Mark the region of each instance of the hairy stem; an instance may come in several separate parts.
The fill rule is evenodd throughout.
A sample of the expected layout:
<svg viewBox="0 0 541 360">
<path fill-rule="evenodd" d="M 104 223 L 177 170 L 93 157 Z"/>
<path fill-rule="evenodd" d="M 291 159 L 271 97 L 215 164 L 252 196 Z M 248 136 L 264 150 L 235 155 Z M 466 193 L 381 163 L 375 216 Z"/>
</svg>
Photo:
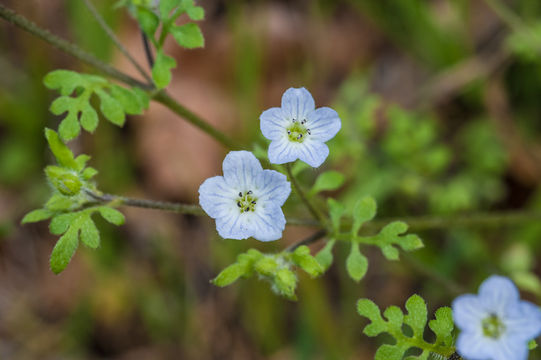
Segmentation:
<svg viewBox="0 0 541 360">
<path fill-rule="evenodd" d="M 147 73 L 122 44 L 116 36 L 112 29 L 108 25 L 103 18 L 99 13 L 93 4 L 91 0 L 83 0 L 85 5 L 91 13 L 100 26 L 112 41 L 115 45 L 124 55 L 135 67 L 138 71 L 145 79 L 149 83 L 154 83 L 150 77 Z"/>
<path fill-rule="evenodd" d="M 288 175 L 289 179 L 293 185 L 294 189 L 301 199 L 306 206 L 309 211 L 317 222 L 322 225 L 324 224 L 324 218 L 321 214 L 316 207 L 314 207 L 305 194 L 301 187 L 296 180 L 296 179 L 292 172 L 290 163 L 286 164 L 286 168 Z"/>
<path fill-rule="evenodd" d="M 91 65 L 105 74 L 132 86 L 137 86 L 146 90 L 151 90 L 153 86 L 142 82 L 120 71 L 97 58 L 93 55 L 80 48 L 76 45 L 65 40 L 53 34 L 47 30 L 41 28 L 31 21 L 0 4 L 0 17 L 47 42 L 57 48 L 77 58 L 86 63 Z"/>
</svg>

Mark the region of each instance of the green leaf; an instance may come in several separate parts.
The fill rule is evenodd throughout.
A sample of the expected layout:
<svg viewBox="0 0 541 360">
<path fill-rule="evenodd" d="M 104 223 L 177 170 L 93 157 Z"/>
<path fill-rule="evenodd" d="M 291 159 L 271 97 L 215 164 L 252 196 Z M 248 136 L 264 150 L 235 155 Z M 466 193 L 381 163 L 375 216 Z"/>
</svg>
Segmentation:
<svg viewBox="0 0 541 360">
<path fill-rule="evenodd" d="M 359 248 L 359 244 L 355 242 L 352 242 L 350 253 L 346 260 L 346 268 L 349 275 L 354 281 L 358 282 L 365 276 L 368 266 L 368 261 L 366 257 L 361 253 Z"/>
<path fill-rule="evenodd" d="M 394 247 L 390 245 L 383 245 L 382 247 L 381 245 L 381 250 L 385 258 L 389 260 L 398 260 L 399 258 L 399 250 Z"/>
<path fill-rule="evenodd" d="M 420 238 L 416 235 L 410 234 L 403 236 L 401 235 L 406 232 L 408 228 L 407 224 L 401 221 L 395 221 L 385 226 L 376 237 L 377 241 L 374 243 L 380 247 L 385 257 L 390 260 L 397 260 L 399 257 L 399 251 L 392 245 L 397 245 L 406 251 L 412 251 L 423 247 L 423 244 Z"/>
<path fill-rule="evenodd" d="M 80 224 L 80 237 L 82 242 L 87 246 L 95 250 L 100 244 L 100 235 L 98 230 L 94 222 L 89 215 L 85 215 L 81 217 Z"/>
<path fill-rule="evenodd" d="M 310 191 L 310 195 L 314 195 L 322 191 L 330 191 L 335 190 L 341 187 L 344 183 L 345 179 L 344 175 L 339 172 L 335 171 L 327 171 L 319 175 L 316 180 L 314 185 Z"/>
<path fill-rule="evenodd" d="M 316 259 L 322 267 L 325 272 L 330 266 L 333 262 L 333 257 L 332 250 L 334 246 L 336 240 L 332 239 L 328 241 L 323 249 L 321 249 L 315 257 Z"/>
<path fill-rule="evenodd" d="M 342 204 L 335 200 L 331 198 L 328 199 L 329 214 L 333 228 L 333 230 L 337 233 L 339 232 L 340 228 L 340 223 L 341 219 L 344 214 L 346 209 L 345 208 Z"/>
<path fill-rule="evenodd" d="M 77 156 L 75 160 L 75 161 L 77 165 L 76 171 L 78 172 L 82 171 L 85 167 L 87 162 L 89 161 L 91 157 L 85 154 L 80 154 L 82 155 Z"/>
<path fill-rule="evenodd" d="M 176 67 L 176 62 L 173 58 L 168 56 L 164 54 L 161 48 L 157 53 L 153 69 L 152 70 L 152 77 L 154 81 L 156 86 L 160 89 L 165 88 L 170 82 L 172 78 L 171 69 Z"/>
<path fill-rule="evenodd" d="M 50 199 L 46 202 L 45 207 L 46 208 L 52 211 L 62 211 L 69 210 L 74 204 L 74 203 L 70 198 L 59 193 L 57 193 L 52 195 Z"/>
<path fill-rule="evenodd" d="M 88 103 L 84 104 L 81 110 L 80 123 L 83 128 L 88 132 L 93 133 L 97 127 L 98 123 L 98 115 L 94 108 Z"/>
<path fill-rule="evenodd" d="M 367 196 L 358 201 L 355 206 L 352 215 L 353 217 L 352 234 L 355 235 L 357 234 L 363 223 L 371 220 L 375 217 L 376 213 L 377 207 L 375 200 L 371 197 Z"/>
<path fill-rule="evenodd" d="M 71 230 L 70 229 L 58 240 L 52 252 L 50 259 L 50 267 L 52 271 L 56 274 L 58 274 L 64 270 L 70 261 L 74 254 L 78 246 L 78 229 Z"/>
<path fill-rule="evenodd" d="M 81 181 L 76 174 L 74 174 L 72 170 L 68 170 L 64 168 L 59 167 L 50 165 L 45 168 L 45 172 L 48 180 L 58 191 L 64 195 L 69 196 L 78 195 L 83 185 Z"/>
<path fill-rule="evenodd" d="M 528 342 L 528 349 L 531 350 L 535 349 L 539 346 L 538 345 L 535 339 L 533 339 Z"/>
<path fill-rule="evenodd" d="M 122 105 L 115 99 L 104 91 L 102 90 L 96 90 L 96 93 L 99 97 L 101 102 L 100 105 L 100 109 L 105 118 L 114 124 L 121 127 L 124 125 L 125 119 L 125 114 Z"/>
<path fill-rule="evenodd" d="M 374 358 L 376 360 L 402 360 L 404 354 L 406 349 L 400 347 L 395 345 L 393 345 L 383 344 L 377 351 Z"/>
<path fill-rule="evenodd" d="M 194 23 L 190 23 L 179 26 L 175 26 L 171 27 L 170 31 L 173 36 L 179 45 L 189 49 L 196 48 L 204 46 L 204 38 L 198 25 Z"/>
<path fill-rule="evenodd" d="M 160 0 L 159 5 L 160 15 L 163 21 L 169 18 L 169 15 L 174 8 L 178 7 L 181 1 L 182 0 Z"/>
<path fill-rule="evenodd" d="M 453 338 L 452 333 L 454 326 L 452 315 L 452 309 L 448 307 L 442 307 L 437 310 L 435 314 L 435 319 L 429 321 L 429 326 L 436 336 L 436 344 L 444 344 L 448 346 L 453 346 Z"/>
<path fill-rule="evenodd" d="M 134 115 L 141 114 L 143 111 L 145 103 L 141 98 L 141 94 L 126 88 L 116 85 L 111 85 L 111 95 L 120 103 L 126 114 Z"/>
<path fill-rule="evenodd" d="M 187 14 L 191 19 L 195 21 L 199 21 L 204 19 L 204 10 L 202 7 L 196 6 L 191 6 L 186 10 Z"/>
<path fill-rule="evenodd" d="M 282 268 L 276 272 L 274 279 L 274 284 L 277 291 L 282 295 L 292 300 L 296 300 L 295 291 L 297 282 L 297 278 L 294 272 L 286 268 Z"/>
<path fill-rule="evenodd" d="M 81 175 L 85 180 L 89 180 L 97 174 L 98 172 L 95 168 L 89 167 L 83 171 Z"/>
<path fill-rule="evenodd" d="M 63 96 L 67 96 L 71 94 L 85 80 L 76 72 L 65 70 L 56 70 L 47 74 L 44 78 L 44 84 L 47 88 L 52 89 L 58 89 Z"/>
<path fill-rule="evenodd" d="M 276 271 L 278 270 L 278 264 L 274 258 L 275 257 L 269 256 L 268 255 L 261 258 L 257 261 L 255 262 L 254 267 L 255 271 L 256 271 L 261 274 L 267 276 L 273 276 Z"/>
<path fill-rule="evenodd" d="M 21 224 L 32 223 L 37 222 L 48 219 L 54 215 L 54 212 L 51 211 L 47 209 L 37 209 L 32 211 L 25 215 L 21 221 Z"/>
<path fill-rule="evenodd" d="M 135 15 L 138 22 L 140 26 L 143 31 L 148 37 L 153 38 L 154 35 L 160 23 L 159 17 L 154 13 L 148 9 L 142 6 L 138 6 L 136 10 Z"/>
<path fill-rule="evenodd" d="M 383 332 L 388 328 L 384 320 L 382 319 L 380 310 L 378 306 L 372 301 L 368 299 L 360 299 L 357 304 L 357 311 L 360 315 L 368 318 L 372 322 L 365 327 L 363 331 L 365 335 L 372 337 L 376 336 Z"/>
<path fill-rule="evenodd" d="M 406 308 L 408 312 L 404 319 L 405 324 L 409 325 L 412 329 L 415 337 L 422 339 L 424 330 L 427 320 L 427 309 L 426 304 L 422 298 L 418 295 L 413 295 L 407 300 L 406 304 Z"/>
<path fill-rule="evenodd" d="M 119 226 L 124 224 L 125 220 L 125 218 L 123 214 L 119 211 L 113 208 L 107 207 L 108 206 L 103 206 L 98 208 L 98 210 L 101 216 L 107 221 L 112 224 Z"/>
<path fill-rule="evenodd" d="M 401 332 L 401 328 L 403 323 L 404 316 L 402 310 L 396 306 L 390 306 L 384 311 L 384 315 L 386 319 L 387 319 L 391 329 L 398 332 Z"/>
<path fill-rule="evenodd" d="M 71 140 L 77 137 L 80 133 L 81 128 L 78 121 L 77 116 L 75 111 L 70 111 L 68 114 L 61 122 L 59 126 L 59 134 L 61 138 L 67 141 Z"/>
<path fill-rule="evenodd" d="M 229 285 L 237 280 L 237 279 L 246 274 L 247 270 L 246 266 L 238 263 L 234 263 L 221 271 L 216 278 L 211 281 L 215 286 L 224 287 Z"/>
<path fill-rule="evenodd" d="M 62 166 L 73 169 L 77 169 L 78 166 L 75 160 L 72 152 L 62 141 L 58 135 L 55 131 L 47 128 L 45 128 L 45 136 L 50 148 L 58 163 Z"/>
<path fill-rule="evenodd" d="M 68 229 L 72 223 L 79 215 L 78 213 L 64 213 L 66 214 L 55 215 L 52 219 L 49 225 L 50 232 L 55 235 L 59 235 L 65 233 Z"/>
<path fill-rule="evenodd" d="M 320 264 L 313 256 L 311 256 L 309 248 L 305 245 L 300 246 L 291 254 L 293 262 L 311 276 L 316 277 L 324 273 L 324 268 Z"/>
<path fill-rule="evenodd" d="M 134 94 L 138 97 L 139 101 L 139 103 L 144 111 L 144 109 L 148 109 L 150 101 L 150 97 L 149 96 L 145 91 L 140 88 L 136 87 L 135 86 L 132 90 Z"/>
</svg>

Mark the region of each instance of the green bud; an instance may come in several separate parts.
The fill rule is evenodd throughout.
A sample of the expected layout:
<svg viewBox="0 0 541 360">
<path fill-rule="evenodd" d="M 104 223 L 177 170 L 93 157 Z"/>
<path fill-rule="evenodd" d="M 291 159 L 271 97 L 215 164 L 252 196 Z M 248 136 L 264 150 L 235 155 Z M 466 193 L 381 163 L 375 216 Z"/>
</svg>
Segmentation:
<svg viewBox="0 0 541 360">
<path fill-rule="evenodd" d="M 262 275 L 271 276 L 275 273 L 278 268 L 278 264 L 274 258 L 270 256 L 264 256 L 255 262 L 254 267 L 255 270 Z"/>
<path fill-rule="evenodd" d="M 295 291 L 297 282 L 297 278 L 294 272 L 286 268 L 282 268 L 276 272 L 274 279 L 274 284 L 277 291 L 281 294 L 292 300 L 296 300 Z"/>
<path fill-rule="evenodd" d="M 77 195 L 80 191 L 83 184 L 82 183 L 78 176 L 74 174 L 70 171 L 56 166 L 48 166 L 45 170 L 48 179 L 51 183 L 58 191 L 64 195 L 68 196 L 72 196 Z"/>
</svg>

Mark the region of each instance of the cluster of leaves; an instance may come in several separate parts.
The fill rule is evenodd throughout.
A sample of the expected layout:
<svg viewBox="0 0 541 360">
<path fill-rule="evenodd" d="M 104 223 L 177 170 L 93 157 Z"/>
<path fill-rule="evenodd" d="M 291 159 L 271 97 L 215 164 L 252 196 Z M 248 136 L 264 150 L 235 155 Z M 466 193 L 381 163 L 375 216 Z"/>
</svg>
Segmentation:
<svg viewBox="0 0 541 360">
<path fill-rule="evenodd" d="M 397 106 L 386 107 L 378 96 L 368 93 L 363 76 L 346 82 L 335 106 L 344 119 L 342 131 L 335 137 L 332 155 L 336 163 L 356 164 L 344 167 L 348 186 L 345 190 L 346 203 L 370 193 L 382 205 L 399 200 L 407 210 L 409 199 L 418 207 L 423 201 L 430 212 L 449 213 L 477 208 L 482 205 L 494 203 L 504 195 L 501 178 L 506 168 L 507 157 L 502 145 L 488 121 L 482 118 L 474 119 L 460 128 L 448 143 L 444 143 L 438 121 L 431 115 L 408 111 Z M 359 97 L 359 88 L 366 92 Z"/>
<path fill-rule="evenodd" d="M 177 26 L 176 21 L 181 15 L 186 14 L 188 18 L 194 21 L 198 21 L 204 19 L 204 8 L 195 5 L 193 0 L 162 0 L 157 2 L 148 0 L 127 0 L 119 2 L 119 5 L 127 6 L 140 25 L 142 30 L 154 46 L 156 50 L 156 55 L 152 70 L 152 77 L 155 84 L 159 89 L 166 87 L 170 82 L 172 77 L 171 70 L 176 67 L 176 63 L 175 59 L 165 54 L 163 47 L 168 34 L 172 36 L 181 47 L 191 49 L 204 46 L 204 38 L 198 25 L 192 22 L 188 22 Z M 157 31 L 161 24 L 161 30 L 158 37 Z"/>
<path fill-rule="evenodd" d="M 331 265 L 333 260 L 332 251 L 336 239 L 349 241 L 351 244 L 350 252 L 346 260 L 346 268 L 349 275 L 352 279 L 358 282 L 365 276 L 368 268 L 368 259 L 360 250 L 360 244 L 372 245 L 379 247 L 384 257 L 390 260 L 399 260 L 399 251 L 397 246 L 401 248 L 405 251 L 411 251 L 424 247 L 421 240 L 416 234 L 410 234 L 404 235 L 408 228 L 407 224 L 401 221 L 392 222 L 383 227 L 377 235 L 367 236 L 360 236 L 359 232 L 364 223 L 370 221 L 375 217 L 377 209 L 376 203 L 374 199 L 370 197 L 364 197 L 356 203 L 351 212 L 348 212 L 346 207 L 341 203 L 331 198 L 328 200 L 329 216 L 331 221 L 330 240 L 322 250 L 315 256 L 326 269 Z M 350 217 L 352 221 L 349 233 L 341 233 L 342 220 L 346 215 Z"/>
<path fill-rule="evenodd" d="M 80 239 L 87 246 L 93 249 L 97 248 L 100 243 L 99 232 L 92 218 L 93 213 L 98 213 L 107 221 L 115 225 L 120 225 L 124 223 L 124 216 L 117 210 L 109 206 L 96 204 L 95 199 L 89 194 L 100 194 L 92 179 L 97 173 L 96 169 L 85 166 L 90 157 L 86 155 L 74 156 L 72 152 L 62 141 L 55 131 L 46 128 L 45 133 L 49 146 L 57 161 L 58 165 L 51 165 L 46 167 L 45 172 L 48 180 L 53 190 L 51 196 L 43 208 L 32 211 L 23 218 L 22 223 L 30 223 L 50 219 L 50 232 L 55 235 L 62 235 L 57 242 L 51 255 L 50 262 L 51 270 L 57 274 L 64 270 L 70 261 L 76 250 Z"/>
<path fill-rule="evenodd" d="M 231 284 L 240 278 L 248 278 L 256 274 L 262 279 L 270 282 L 272 290 L 276 293 L 292 300 L 296 300 L 295 292 L 298 279 L 293 267 L 300 268 L 312 277 L 317 277 L 324 273 L 324 267 L 311 255 L 308 247 L 303 245 L 290 252 L 286 251 L 276 254 L 264 254 L 254 249 L 251 249 L 237 256 L 236 262 L 223 269 L 212 282 L 217 286 L 224 287 Z"/>
<path fill-rule="evenodd" d="M 67 113 L 60 125 L 58 130 L 61 138 L 66 141 L 70 140 L 78 136 L 82 128 L 89 132 L 94 132 L 98 124 L 98 115 L 91 103 L 92 95 L 96 95 L 100 101 L 100 110 L 103 116 L 112 123 L 118 126 L 123 126 L 127 114 L 133 115 L 142 113 L 149 105 L 149 97 L 144 91 L 136 87 L 129 89 L 112 83 L 100 76 L 79 73 L 66 70 L 55 70 L 45 76 L 43 84 L 50 89 L 57 89 L 61 96 L 54 100 L 49 110 L 56 115 Z"/>
<path fill-rule="evenodd" d="M 427 320 L 427 308 L 424 300 L 419 295 L 413 295 L 407 301 L 405 305 L 407 312 L 406 316 L 398 306 L 390 306 L 383 312 L 384 319 L 378 306 L 372 301 L 368 299 L 362 299 L 358 301 L 357 310 L 360 315 L 368 318 L 372 322 L 363 329 L 364 334 L 370 337 L 374 337 L 382 333 L 387 333 L 395 339 L 395 345 L 385 344 L 379 347 L 375 355 L 375 360 L 402 360 L 405 354 L 409 349 L 414 348 L 422 352 L 418 355 L 409 355 L 406 360 L 427 360 L 431 354 L 441 358 L 447 358 L 454 354 L 455 350 L 454 346 L 452 310 L 448 307 L 439 308 L 435 313 L 435 319 L 429 321 L 428 326 L 435 335 L 435 341 L 431 343 L 424 340 L 424 333 Z"/>
</svg>

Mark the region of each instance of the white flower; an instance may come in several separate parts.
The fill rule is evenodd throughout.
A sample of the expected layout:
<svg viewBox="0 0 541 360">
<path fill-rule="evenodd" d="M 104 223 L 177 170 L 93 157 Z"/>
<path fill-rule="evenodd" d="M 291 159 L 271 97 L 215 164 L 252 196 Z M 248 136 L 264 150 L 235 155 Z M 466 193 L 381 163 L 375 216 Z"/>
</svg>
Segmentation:
<svg viewBox="0 0 541 360">
<path fill-rule="evenodd" d="M 481 284 L 478 295 L 466 294 L 455 299 L 452 306 L 454 322 L 461 331 L 457 340 L 457 352 L 463 357 L 469 360 L 526 360 L 528 356 L 528 341 L 541 334 L 541 310 L 532 303 L 520 300 L 518 291 L 512 281 L 505 277 L 497 276 L 492 276 Z"/>
<path fill-rule="evenodd" d="M 251 152 L 245 151 L 232 151 L 225 158 L 223 162 L 223 176 L 217 176 L 205 180 L 199 189 L 199 201 L 202 208 L 208 215 L 216 220 L 216 227 L 220 237 L 234 239 L 245 239 L 251 237 L 261 241 L 270 241 L 280 239 L 286 223 L 281 207 L 288 197 L 291 191 L 291 187 L 285 175 L 273 170 L 264 170 L 259 162 Z"/>
<path fill-rule="evenodd" d="M 315 103 L 310 93 L 304 88 L 290 88 L 282 95 L 281 108 L 271 108 L 263 112 L 260 117 L 260 127 L 264 136 L 271 141 L 268 152 L 269 162 L 277 164 L 282 164 L 300 159 L 313 167 L 319 167 L 328 156 L 329 150 L 325 142 L 334 137 L 341 127 L 341 122 L 336 111 L 327 107 L 315 109 Z"/>
</svg>

